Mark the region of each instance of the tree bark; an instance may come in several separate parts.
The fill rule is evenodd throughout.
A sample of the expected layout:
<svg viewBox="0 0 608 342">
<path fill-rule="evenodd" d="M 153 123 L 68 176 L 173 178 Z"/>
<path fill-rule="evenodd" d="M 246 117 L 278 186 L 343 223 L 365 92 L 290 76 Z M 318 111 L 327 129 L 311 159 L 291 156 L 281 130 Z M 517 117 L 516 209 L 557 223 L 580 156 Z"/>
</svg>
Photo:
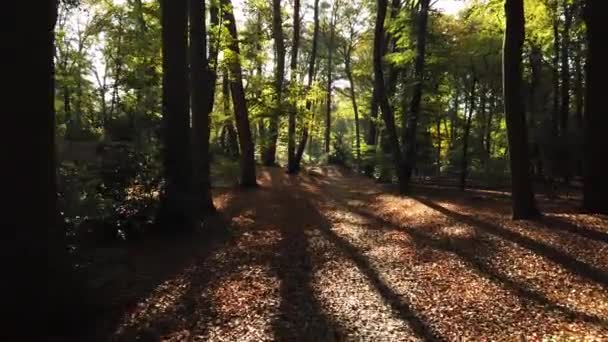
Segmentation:
<svg viewBox="0 0 608 342">
<path fill-rule="evenodd" d="M 204 215 L 215 211 L 211 195 L 209 152 L 210 124 L 210 118 L 211 110 L 210 106 L 212 76 L 207 55 L 207 37 L 205 15 L 206 9 L 205 2 L 200 0 L 189 0 L 190 4 L 189 14 L 190 26 L 190 80 L 192 123 L 194 178 L 194 186 L 200 201 L 198 205 Z"/>
<path fill-rule="evenodd" d="M 351 60 L 352 46 L 348 46 L 345 57 L 345 72 L 349 81 L 350 85 L 350 95 L 354 113 L 355 123 L 355 137 L 356 157 L 357 163 L 360 163 L 361 158 L 360 147 L 360 133 L 359 116 L 358 107 L 356 99 L 356 93 L 354 79 L 352 73 L 351 64 Z M 351 42 L 353 38 L 351 34 Z"/>
<path fill-rule="evenodd" d="M 512 206 L 514 219 L 530 219 L 540 214 L 536 208 L 532 186 L 529 173 L 529 165 L 527 131 L 525 117 L 525 110 L 522 100 L 522 48 L 525 36 L 525 24 L 523 0 L 505 0 L 506 26 L 503 51 L 503 83 L 505 110 L 510 156 L 510 163 L 512 178 Z"/>
<path fill-rule="evenodd" d="M 460 180 L 460 190 L 464 191 L 466 186 L 466 181 L 468 169 L 468 155 L 469 139 L 472 121 L 473 113 L 475 106 L 476 88 L 477 80 L 474 74 L 471 83 L 471 88 L 469 94 L 469 98 L 468 113 L 466 119 L 463 136 L 463 144 L 461 165 Z"/>
<path fill-rule="evenodd" d="M 374 84 L 378 97 L 379 105 L 381 109 L 387 135 L 393 158 L 393 161 L 397 176 L 399 185 L 399 191 L 402 193 L 406 192 L 407 188 L 406 180 L 404 175 L 400 148 L 396 129 L 394 115 L 390 106 L 387 95 L 385 91 L 385 85 L 383 67 L 382 67 L 384 55 L 383 49 L 385 36 L 384 24 L 386 16 L 387 4 L 387 0 L 377 0 L 377 13 L 374 40 L 373 60 L 375 81 Z"/>
<path fill-rule="evenodd" d="M 187 14 L 188 4 L 187 0 L 162 0 L 161 5 L 163 72 L 162 108 L 163 118 L 163 146 L 164 168 L 166 183 L 159 214 L 157 218 L 160 226 L 164 229 L 193 229 L 192 174 L 192 160 L 190 130 L 189 95 L 187 39 L 188 16 Z"/>
<path fill-rule="evenodd" d="M 570 33 L 573 19 L 571 6 L 568 4 L 568 0 L 563 0 L 564 14 L 564 24 L 562 33 L 561 56 L 561 97 L 560 120 L 560 129 L 562 137 L 566 137 L 568 134 L 568 123 L 570 107 L 570 69 L 569 64 L 570 42 Z"/>
<path fill-rule="evenodd" d="M 230 85 L 235 114 L 235 119 L 241 152 L 240 156 L 241 176 L 241 186 L 246 187 L 252 187 L 257 186 L 256 177 L 254 151 L 254 146 L 252 138 L 248 113 L 242 79 L 242 71 L 240 61 L 240 49 L 238 43 L 238 35 L 231 0 L 222 0 L 224 22 L 231 37 L 228 47 L 232 54 L 228 61 L 228 65 L 230 72 Z"/>
<path fill-rule="evenodd" d="M 575 115 L 576 121 L 578 128 L 582 129 L 583 127 L 584 98 L 584 82 L 582 56 L 583 51 L 582 42 L 578 41 L 576 43 L 576 48 L 574 60 L 575 72 L 575 83 L 574 87 L 575 105 Z"/>
<path fill-rule="evenodd" d="M 420 0 L 420 8 L 417 19 L 416 38 L 416 55 L 414 69 L 414 76 L 416 83 L 414 87 L 412 99 L 410 106 L 410 112 L 406 134 L 407 140 L 405 146 L 404 170 L 406 185 L 410 182 L 412 171 L 416 161 L 416 144 L 417 127 L 420 114 L 423 88 L 426 47 L 428 15 L 430 0 Z"/>
<path fill-rule="evenodd" d="M 588 44 L 586 73 L 587 79 L 584 124 L 585 124 L 584 159 L 584 169 L 583 206 L 589 213 L 597 213 L 608 214 L 608 202 L 606 198 L 608 191 L 608 181 L 605 157 L 605 152 L 608 148 L 608 144 L 605 135 L 608 128 L 608 115 L 605 104 L 605 94 L 603 86 L 608 76 L 608 68 L 606 64 L 608 54 L 605 48 L 605 39 L 608 35 L 608 30 L 606 24 L 608 17 L 607 13 L 603 8 L 604 3 L 599 0 L 588 0 L 585 15 L 587 27 L 587 38 Z"/>
<path fill-rule="evenodd" d="M 281 0 L 272 0 L 273 17 L 272 34 L 273 34 L 275 51 L 275 80 L 274 84 L 275 92 L 275 100 L 274 109 L 269 121 L 268 139 L 266 148 L 263 157 L 263 163 L 267 166 L 272 166 L 276 164 L 276 153 L 279 130 L 279 126 L 280 116 L 282 112 L 283 91 L 285 72 L 285 51 L 284 38 L 282 26 L 283 22 L 281 16 Z"/>
<path fill-rule="evenodd" d="M 297 75 L 298 57 L 300 38 L 300 0 L 294 0 L 293 29 L 293 43 L 290 69 L 291 77 L 291 86 L 294 90 L 297 86 Z M 297 104 L 295 97 L 292 101 L 289 114 L 288 127 L 288 165 L 287 172 L 292 174 L 297 172 L 296 157 L 295 152 L 296 144 L 295 139 Z"/>
<path fill-rule="evenodd" d="M 315 0 L 314 5 L 314 22 L 312 47 L 309 64 L 307 90 L 310 90 L 312 86 L 315 74 L 315 68 L 318 43 L 319 29 L 319 0 Z M 310 123 L 303 122 L 302 135 L 298 145 L 295 157 L 295 162 L 297 170 L 300 170 L 302 157 L 307 143 L 309 139 L 309 127 L 312 123 L 312 118 Z M 306 102 L 306 111 L 310 112 L 313 107 L 312 105 L 312 101 L 308 100 Z"/>
<path fill-rule="evenodd" d="M 557 0 L 555 0 L 555 4 L 553 16 L 553 36 L 554 40 L 553 45 L 554 53 L 552 62 L 553 94 L 553 103 L 551 119 L 551 133 L 554 140 L 559 136 L 559 123 L 560 101 L 560 75 L 559 71 L 560 51 L 559 19 L 558 6 Z"/>
<path fill-rule="evenodd" d="M 330 153 L 331 138 L 331 121 L 332 89 L 333 81 L 332 77 L 333 69 L 333 55 L 334 51 L 335 39 L 335 27 L 337 18 L 338 0 L 333 0 L 332 12 L 330 26 L 330 34 L 328 48 L 328 68 L 326 93 L 327 93 L 326 107 L 325 128 L 325 138 L 324 142 L 325 146 L 325 153 L 328 154 Z"/>
</svg>

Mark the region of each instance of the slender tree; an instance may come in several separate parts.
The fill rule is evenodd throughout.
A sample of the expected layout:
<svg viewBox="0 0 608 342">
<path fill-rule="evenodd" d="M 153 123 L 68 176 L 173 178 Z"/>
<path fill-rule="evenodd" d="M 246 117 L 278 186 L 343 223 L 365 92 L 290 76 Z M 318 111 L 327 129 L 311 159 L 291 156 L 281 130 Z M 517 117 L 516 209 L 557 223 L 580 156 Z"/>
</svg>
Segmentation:
<svg viewBox="0 0 608 342">
<path fill-rule="evenodd" d="M 222 0 L 223 22 L 227 29 L 230 35 L 228 47 L 229 56 L 227 56 L 228 66 L 230 73 L 230 89 L 234 107 L 237 130 L 241 152 L 240 156 L 241 178 L 241 186 L 248 187 L 252 187 L 257 185 L 256 178 L 254 150 L 254 146 L 249 121 L 248 112 L 242 80 L 242 71 L 240 61 L 240 51 L 236 24 L 231 0 Z"/>
<path fill-rule="evenodd" d="M 325 153 L 329 155 L 331 142 L 331 114 L 333 82 L 333 60 L 335 40 L 335 29 L 340 0 L 333 0 L 330 23 L 330 29 L 328 45 L 327 71 L 326 104 L 325 131 L 325 138 L 324 143 L 325 149 Z"/>
<path fill-rule="evenodd" d="M 608 202 L 606 198 L 608 191 L 608 181 L 605 156 L 608 145 L 605 135 L 608 127 L 608 116 L 604 100 L 603 84 L 608 77 L 608 67 L 605 62 L 608 58 L 608 54 L 605 48 L 605 39 L 608 35 L 608 28 L 606 24 L 608 14 L 603 8 L 604 3 L 599 0 L 588 0 L 586 5 L 585 16 L 587 27 L 587 40 L 588 44 L 586 74 L 587 79 L 584 124 L 585 130 L 584 153 L 584 169 L 583 206 L 588 212 L 608 214 Z"/>
<path fill-rule="evenodd" d="M 315 0 L 314 4 L 313 25 L 313 33 L 312 46 L 310 54 L 307 83 L 307 90 L 310 90 L 314 81 L 317 52 L 318 47 L 319 25 L 319 0 Z M 295 164 L 298 171 L 300 168 L 302 157 L 307 143 L 309 139 L 309 125 L 311 125 L 313 120 L 311 118 L 310 123 L 303 121 L 302 133 L 295 156 Z M 309 112 L 313 109 L 313 104 L 311 100 L 306 100 L 306 111 Z"/>
<path fill-rule="evenodd" d="M 417 15 L 416 36 L 416 55 L 414 65 L 414 72 L 415 84 L 412 98 L 410 106 L 410 113 L 408 123 L 406 129 L 405 163 L 403 172 L 405 173 L 406 183 L 406 187 L 412 175 L 412 170 L 415 166 L 416 148 L 416 142 L 417 128 L 421 110 L 421 104 L 423 88 L 426 51 L 427 32 L 428 20 L 428 15 L 430 4 L 430 0 L 420 0 L 420 8 Z"/>
<path fill-rule="evenodd" d="M 385 88 L 384 74 L 382 65 L 383 63 L 384 53 L 383 49 L 385 36 L 384 22 L 385 22 L 387 6 L 387 0 L 377 0 L 377 14 L 375 26 L 374 39 L 373 63 L 374 71 L 374 85 L 386 130 L 387 132 L 388 143 L 390 147 L 396 172 L 398 179 L 400 192 L 404 193 L 407 189 L 406 180 L 403 173 L 403 168 L 401 154 L 395 123 L 394 115 L 388 100 Z"/>
<path fill-rule="evenodd" d="M 211 195 L 210 182 L 210 174 L 209 151 L 211 100 L 212 96 L 211 83 L 213 79 L 207 55 L 207 37 L 205 15 L 206 10 L 205 1 L 201 0 L 189 0 L 190 40 L 190 80 L 192 123 L 194 174 L 194 185 L 200 200 L 199 205 L 204 214 L 214 211 L 214 207 Z"/>
<path fill-rule="evenodd" d="M 283 22 L 281 14 L 281 0 L 272 0 L 272 7 L 273 18 L 272 23 L 272 34 L 274 39 L 275 49 L 275 78 L 274 82 L 275 98 L 273 113 L 270 118 L 269 122 L 268 139 L 266 148 L 263 155 L 263 163 L 267 166 L 271 166 L 276 164 L 276 152 L 279 133 L 279 127 L 280 115 L 282 114 L 283 92 L 285 73 L 285 57 L 286 53 L 283 30 L 282 26 Z"/>
<path fill-rule="evenodd" d="M 468 166 L 469 140 L 471 129 L 473 114 L 475 106 L 477 80 L 476 76 L 473 71 L 471 82 L 471 88 L 469 94 L 469 98 L 468 113 L 466 117 L 465 125 L 463 134 L 462 151 L 461 169 L 460 176 L 460 188 L 463 192 L 465 189 L 468 170 Z"/>
<path fill-rule="evenodd" d="M 573 13 L 572 6 L 567 2 L 570 0 L 563 0 L 564 18 L 564 22 L 562 34 L 561 55 L 561 96 L 560 119 L 560 132 L 563 137 L 567 136 L 568 130 L 568 122 L 570 110 L 570 55 L 571 43 L 570 38 L 573 19 Z"/>
<path fill-rule="evenodd" d="M 300 40 L 300 0 L 294 0 L 293 29 L 293 46 L 292 48 L 290 68 L 291 86 L 295 89 L 297 81 L 298 56 Z M 288 167 L 287 169 L 288 173 L 297 173 L 296 154 L 296 146 L 295 135 L 296 125 L 297 103 L 296 99 L 292 99 L 289 115 L 288 130 Z"/>
<path fill-rule="evenodd" d="M 525 24 L 523 0 L 505 0 L 506 27 L 503 50 L 503 85 L 505 109 L 510 158 L 510 163 L 512 178 L 512 206 L 514 219 L 531 219 L 539 214 L 535 204 L 534 195 L 530 178 L 529 167 L 527 132 L 525 117 L 525 111 L 522 99 L 522 48 L 525 36 Z"/>
</svg>

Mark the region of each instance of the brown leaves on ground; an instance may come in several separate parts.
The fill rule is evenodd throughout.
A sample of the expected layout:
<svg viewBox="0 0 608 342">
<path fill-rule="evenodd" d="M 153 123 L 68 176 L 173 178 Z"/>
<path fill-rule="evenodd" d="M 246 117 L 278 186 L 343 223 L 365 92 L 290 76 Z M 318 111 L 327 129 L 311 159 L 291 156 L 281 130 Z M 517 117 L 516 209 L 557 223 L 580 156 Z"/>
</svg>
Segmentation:
<svg viewBox="0 0 608 342">
<path fill-rule="evenodd" d="M 338 341 L 347 340 L 364 341 L 451 340 L 462 338 L 477 340 L 608 340 L 608 218 L 581 214 L 569 208 L 573 203 L 558 206 L 542 202 L 547 215 L 534 222 L 515 222 L 510 220 L 508 198 L 489 192 L 467 192 L 420 186 L 409 196 L 398 196 L 367 179 L 325 167 L 318 177 L 290 177 L 278 169 L 262 169 L 260 176 L 261 188 L 254 190 L 231 190 L 215 196 L 216 203 L 229 224 L 231 237 L 227 242 L 196 248 L 196 240 L 189 245 L 195 247 L 181 250 L 190 256 L 145 295 L 141 296 L 113 330 L 113 340 L 186 341 L 258 341 L 271 340 Z"/>
</svg>

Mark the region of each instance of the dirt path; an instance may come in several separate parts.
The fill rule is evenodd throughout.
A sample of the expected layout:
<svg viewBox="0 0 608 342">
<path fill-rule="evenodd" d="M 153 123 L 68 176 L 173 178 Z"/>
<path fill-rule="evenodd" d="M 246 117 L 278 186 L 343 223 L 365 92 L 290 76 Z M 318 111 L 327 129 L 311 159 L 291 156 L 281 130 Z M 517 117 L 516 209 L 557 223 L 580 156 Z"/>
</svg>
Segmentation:
<svg viewBox="0 0 608 342">
<path fill-rule="evenodd" d="M 288 177 L 281 169 L 263 169 L 260 173 L 260 189 L 229 191 L 216 195 L 216 202 L 230 223 L 231 239 L 196 256 L 162 282 L 130 310 L 114 333 L 115 340 L 210 341 L 346 341 L 454 340 L 461 337 L 484 340 L 513 339 L 523 336 L 534 341 L 545 337 L 599 340 L 608 338 L 608 221 L 606 217 L 594 217 L 547 207 L 548 216 L 535 223 L 514 223 L 508 220 L 508 204 L 504 198 L 491 193 L 462 193 L 419 188 L 412 197 L 400 197 L 362 177 L 345 174 L 336 168 L 324 168 L 308 176 Z"/>
</svg>

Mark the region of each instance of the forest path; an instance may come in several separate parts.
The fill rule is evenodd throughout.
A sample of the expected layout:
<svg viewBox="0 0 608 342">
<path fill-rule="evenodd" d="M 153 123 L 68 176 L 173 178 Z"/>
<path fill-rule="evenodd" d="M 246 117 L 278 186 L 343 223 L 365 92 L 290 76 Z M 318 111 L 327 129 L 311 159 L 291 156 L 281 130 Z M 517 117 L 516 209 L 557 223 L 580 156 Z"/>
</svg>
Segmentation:
<svg viewBox="0 0 608 342">
<path fill-rule="evenodd" d="M 508 219 L 508 203 L 503 194 L 491 192 L 461 192 L 419 186 L 411 197 L 398 196 L 369 179 L 328 166 L 300 176 L 288 176 L 279 168 L 264 168 L 259 171 L 260 188 L 250 190 L 231 190 L 216 194 L 215 201 L 223 215 L 230 220 L 231 239 L 196 257 L 154 289 L 127 315 L 114 335 L 117 340 L 133 340 L 134 334 L 150 340 L 185 341 L 335 341 L 348 340 L 365 341 L 452 340 L 462 336 L 471 339 L 511 339 L 521 336 L 538 339 L 542 336 L 608 339 L 608 218 L 584 215 L 545 205 L 546 217 L 536 222 L 513 222 Z"/>
</svg>

